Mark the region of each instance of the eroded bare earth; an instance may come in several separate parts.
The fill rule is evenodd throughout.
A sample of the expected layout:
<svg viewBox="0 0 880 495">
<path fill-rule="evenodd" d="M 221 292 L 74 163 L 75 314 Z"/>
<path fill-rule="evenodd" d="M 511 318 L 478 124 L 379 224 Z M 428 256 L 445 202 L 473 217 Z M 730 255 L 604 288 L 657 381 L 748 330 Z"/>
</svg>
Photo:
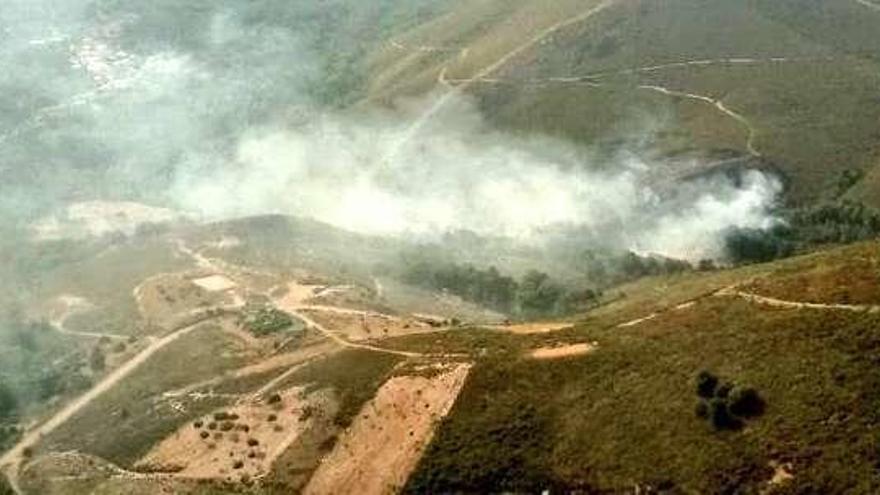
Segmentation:
<svg viewBox="0 0 880 495">
<path fill-rule="evenodd" d="M 339 439 L 334 449 L 323 461 L 311 479 L 304 492 L 308 494 L 354 494 L 363 495 L 393 493 L 402 486 L 416 465 L 432 436 L 437 423 L 449 412 L 463 385 L 470 369 L 471 364 L 454 364 L 432 376 L 400 376 L 389 379 L 380 389 L 375 397 L 361 411 L 351 426 Z"/>
<path fill-rule="evenodd" d="M 516 334 L 533 334 L 550 333 L 556 331 L 572 328 L 572 323 L 562 322 L 535 322 L 531 323 L 516 324 L 502 325 L 496 325 L 491 327 L 491 328 L 505 331 Z"/>
<path fill-rule="evenodd" d="M 596 344 L 582 343 L 556 347 L 546 347 L 535 349 L 530 353 L 530 356 L 535 359 L 557 359 L 567 357 L 583 355 L 593 352 L 596 348 Z"/>
<path fill-rule="evenodd" d="M 268 473 L 275 459 L 289 447 L 310 424 L 311 419 L 309 411 L 319 408 L 326 397 L 319 393 L 303 396 L 301 388 L 291 388 L 280 393 L 273 399 L 250 402 L 218 411 L 183 426 L 177 432 L 154 447 L 137 465 L 175 472 L 177 476 L 193 478 L 227 478 L 256 477 Z"/>
</svg>

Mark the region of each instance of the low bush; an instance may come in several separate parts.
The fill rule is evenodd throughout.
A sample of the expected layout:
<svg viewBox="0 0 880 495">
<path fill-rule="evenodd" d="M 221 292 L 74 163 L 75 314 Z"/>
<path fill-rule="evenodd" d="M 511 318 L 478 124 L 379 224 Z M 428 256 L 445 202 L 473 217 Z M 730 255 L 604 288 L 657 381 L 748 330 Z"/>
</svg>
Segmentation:
<svg viewBox="0 0 880 495">
<path fill-rule="evenodd" d="M 742 427 L 745 419 L 754 418 L 764 413 L 765 403 L 756 390 L 749 387 L 738 387 L 730 383 L 720 383 L 718 378 L 710 372 L 704 370 L 699 373 L 696 380 L 697 385 L 696 392 L 700 399 L 695 409 L 696 416 L 701 419 L 707 419 L 715 430 L 736 430 Z"/>
<path fill-rule="evenodd" d="M 747 387 L 743 388 L 737 387 L 732 390 L 729 396 L 729 408 L 732 414 L 745 418 L 749 418 L 759 416 L 764 413 L 765 403 L 755 389 Z"/>
<path fill-rule="evenodd" d="M 696 384 L 697 395 L 703 398 L 707 399 L 711 398 L 715 395 L 715 391 L 718 384 L 718 378 L 708 371 L 701 371 L 697 377 L 697 386 Z"/>
</svg>

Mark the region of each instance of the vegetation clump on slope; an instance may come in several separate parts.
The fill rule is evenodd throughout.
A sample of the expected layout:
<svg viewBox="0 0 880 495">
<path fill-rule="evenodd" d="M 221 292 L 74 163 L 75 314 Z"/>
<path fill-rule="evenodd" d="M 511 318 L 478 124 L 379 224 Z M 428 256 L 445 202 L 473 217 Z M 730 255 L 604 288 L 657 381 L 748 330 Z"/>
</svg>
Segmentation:
<svg viewBox="0 0 880 495">
<path fill-rule="evenodd" d="M 296 321 L 289 315 L 275 308 L 267 306 L 247 307 L 242 313 L 240 320 L 240 324 L 244 326 L 248 331 L 259 337 L 267 336 L 295 326 Z"/>
<path fill-rule="evenodd" d="M 759 416 L 764 413 L 765 403 L 754 388 L 735 386 L 729 383 L 721 383 L 717 377 L 705 370 L 698 373 L 696 391 L 700 399 L 696 408 L 697 417 L 708 420 L 715 430 L 738 430 L 742 428 L 745 420 Z"/>
</svg>

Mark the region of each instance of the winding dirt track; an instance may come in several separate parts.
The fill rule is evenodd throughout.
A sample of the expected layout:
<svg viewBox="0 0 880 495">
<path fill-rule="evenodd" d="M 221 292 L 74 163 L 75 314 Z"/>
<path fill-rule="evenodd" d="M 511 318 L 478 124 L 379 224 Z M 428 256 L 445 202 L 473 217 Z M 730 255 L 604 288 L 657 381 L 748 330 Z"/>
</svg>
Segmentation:
<svg viewBox="0 0 880 495">
<path fill-rule="evenodd" d="M 53 315 L 49 322 L 50 326 L 60 333 L 77 337 L 92 338 L 100 339 L 105 338 L 121 340 L 126 340 L 131 336 L 117 334 L 93 332 L 87 332 L 71 330 L 65 326 L 66 320 L 75 313 L 89 309 L 88 303 L 83 300 L 70 296 L 62 296 L 59 302 L 64 304 L 64 309 Z"/>
<path fill-rule="evenodd" d="M 780 57 L 773 57 L 768 59 L 742 58 L 703 59 L 678 62 L 606 72 L 598 72 L 583 76 L 553 77 L 516 81 L 509 81 L 489 77 L 497 68 L 489 72 L 481 71 L 478 75 L 468 79 L 450 79 L 446 77 L 447 71 L 444 66 L 438 77 L 438 82 L 452 91 L 462 91 L 471 85 L 479 83 L 494 84 L 513 82 L 532 85 L 549 84 L 580 84 L 592 87 L 604 87 L 609 84 L 596 81 L 608 76 L 656 72 L 669 69 L 699 66 L 722 65 L 755 65 L 759 64 L 834 60 L 830 57 L 814 58 Z M 724 115 L 737 121 L 748 133 L 746 149 L 754 158 L 762 156 L 755 144 L 758 133 L 750 120 L 740 113 L 733 110 L 722 100 L 703 95 L 674 90 L 658 85 L 638 85 L 639 89 L 654 91 L 668 96 L 691 99 L 711 105 Z M 442 106 L 447 102 L 442 99 L 437 103 Z M 438 108 L 429 110 L 428 114 L 434 114 Z M 450 98 L 453 93 L 446 93 Z"/>
<path fill-rule="evenodd" d="M 861 313 L 880 313 L 880 305 L 861 305 L 814 303 L 785 300 L 760 295 L 740 290 L 735 285 L 713 291 L 675 306 L 657 311 L 646 316 L 641 317 L 618 324 L 615 328 L 626 328 L 633 327 L 652 320 L 668 312 L 688 309 L 700 301 L 710 297 L 737 297 L 756 304 L 780 308 L 805 310 L 847 311 Z"/>
<path fill-rule="evenodd" d="M 761 153 L 755 148 L 755 143 L 757 132 L 749 120 L 742 115 L 732 110 L 720 99 L 714 99 L 708 96 L 672 90 L 658 85 L 640 85 L 639 88 L 658 92 L 667 95 L 675 97 L 688 98 L 712 105 L 721 112 L 739 123 L 747 130 L 748 136 L 746 144 L 746 148 L 749 153 L 756 157 L 760 157 Z"/>
<path fill-rule="evenodd" d="M 526 51 L 557 32 L 569 26 L 584 22 L 616 3 L 618 0 L 605 0 L 577 16 L 560 21 L 544 29 L 503 55 L 494 62 L 482 68 L 469 79 L 457 86 L 445 85 L 450 89 L 442 96 L 409 127 L 398 141 L 391 147 L 391 151 L 382 159 L 382 163 L 392 163 L 403 147 L 415 137 L 421 130 L 439 111 L 445 107 L 456 97 L 463 92 L 476 81 L 486 78 Z M 444 81 L 446 69 L 445 66 L 438 77 L 439 81 Z"/>
<path fill-rule="evenodd" d="M 860 305 L 838 304 L 813 303 L 784 300 L 755 294 L 738 290 L 734 288 L 728 288 L 714 294 L 719 297 L 729 296 L 738 297 L 757 304 L 782 308 L 797 309 L 834 310 L 856 312 L 865 313 L 863 312 L 873 313 L 880 312 L 880 306 L 876 305 Z"/>
</svg>

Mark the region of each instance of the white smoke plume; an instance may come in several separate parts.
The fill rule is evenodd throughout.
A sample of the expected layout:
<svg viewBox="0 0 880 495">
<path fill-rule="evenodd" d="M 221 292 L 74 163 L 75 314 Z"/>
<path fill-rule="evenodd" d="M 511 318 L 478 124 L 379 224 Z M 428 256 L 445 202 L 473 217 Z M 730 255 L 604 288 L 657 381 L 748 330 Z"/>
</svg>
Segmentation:
<svg viewBox="0 0 880 495">
<path fill-rule="evenodd" d="M 689 259 L 721 256 L 723 232 L 731 227 L 766 228 L 776 222 L 768 212 L 782 187 L 776 179 L 756 171 L 748 172 L 738 185 L 723 177 L 681 185 L 672 198 L 659 196 L 646 182 L 650 166 L 630 157 L 597 167 L 581 150 L 552 139 L 515 137 L 489 128 L 472 106 L 462 99 L 402 146 L 398 138 L 408 132 L 408 120 L 387 115 L 357 118 L 325 115 L 308 124 L 289 129 L 271 128 L 253 129 L 241 138 L 235 156 L 227 163 L 181 175 L 171 194 L 184 209 L 197 210 L 213 219 L 272 212 L 309 216 L 350 230 L 385 235 L 432 236 L 459 229 L 535 242 L 545 230 L 566 227 L 595 232 L 597 240 L 627 249 Z"/>
</svg>

